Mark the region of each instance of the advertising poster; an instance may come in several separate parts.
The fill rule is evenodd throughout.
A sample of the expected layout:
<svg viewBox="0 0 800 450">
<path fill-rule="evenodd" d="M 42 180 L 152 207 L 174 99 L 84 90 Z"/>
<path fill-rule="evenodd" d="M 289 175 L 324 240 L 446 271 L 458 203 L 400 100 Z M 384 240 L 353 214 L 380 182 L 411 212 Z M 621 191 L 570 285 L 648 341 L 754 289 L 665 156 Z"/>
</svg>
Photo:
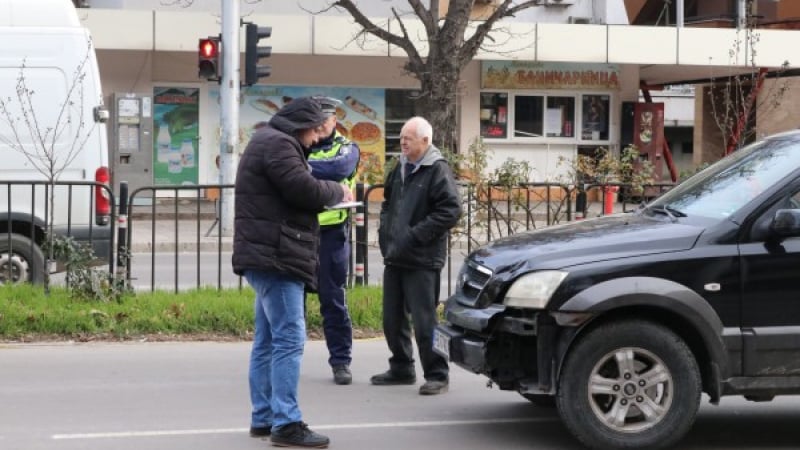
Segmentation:
<svg viewBox="0 0 800 450">
<path fill-rule="evenodd" d="M 153 137 L 154 141 L 153 164 L 153 177 L 155 185 L 183 185 L 198 184 L 198 148 L 199 88 L 154 87 L 153 122 Z"/>
<path fill-rule="evenodd" d="M 239 139 L 243 150 L 254 130 L 253 126 L 258 122 L 267 121 L 285 104 L 298 97 L 321 95 L 335 98 L 342 101 L 341 107 L 337 109 L 337 130 L 359 145 L 362 160 L 370 154 L 376 154 L 383 160 L 385 153 L 385 96 L 384 89 L 366 88 L 274 86 L 256 85 L 242 90 L 240 109 L 240 122 Z M 219 117 L 219 90 L 213 87 L 210 91 L 210 109 L 213 117 Z M 215 146 L 219 146 L 219 130 L 214 130 L 213 135 L 218 137 Z"/>
</svg>

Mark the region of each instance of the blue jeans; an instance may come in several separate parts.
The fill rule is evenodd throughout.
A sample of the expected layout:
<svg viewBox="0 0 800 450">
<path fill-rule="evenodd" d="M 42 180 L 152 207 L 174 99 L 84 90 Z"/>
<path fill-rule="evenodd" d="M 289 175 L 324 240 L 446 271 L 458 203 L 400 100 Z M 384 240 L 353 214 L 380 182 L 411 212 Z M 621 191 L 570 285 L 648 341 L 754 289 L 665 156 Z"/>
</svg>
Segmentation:
<svg viewBox="0 0 800 450">
<path fill-rule="evenodd" d="M 255 330 L 250 360 L 249 381 L 252 409 L 251 427 L 263 427 L 272 425 L 273 429 L 302 419 L 297 400 L 300 369 L 306 335 L 304 312 L 304 283 L 292 276 L 274 272 L 247 270 L 244 275 L 255 291 Z"/>
</svg>

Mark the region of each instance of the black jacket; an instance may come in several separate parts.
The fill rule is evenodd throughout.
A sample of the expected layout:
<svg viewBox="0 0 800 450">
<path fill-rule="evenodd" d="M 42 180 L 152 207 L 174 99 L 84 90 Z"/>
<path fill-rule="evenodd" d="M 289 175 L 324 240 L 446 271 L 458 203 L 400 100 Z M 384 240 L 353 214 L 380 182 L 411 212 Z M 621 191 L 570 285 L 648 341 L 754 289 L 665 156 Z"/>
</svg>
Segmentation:
<svg viewBox="0 0 800 450">
<path fill-rule="evenodd" d="M 292 275 L 302 280 L 311 291 L 316 289 L 317 277 L 319 224 L 316 216 L 328 205 L 332 205 L 342 201 L 343 193 L 337 182 L 317 180 L 311 175 L 306 159 L 307 151 L 294 136 L 275 127 L 282 124 L 272 122 L 256 132 L 247 146 L 239 164 L 235 186 L 235 230 L 232 262 L 234 273 L 241 275 L 246 270 L 275 271 Z"/>
<path fill-rule="evenodd" d="M 405 174 L 404 159 L 388 174 L 384 188 L 384 200 L 381 207 L 379 233 L 379 243 L 384 260 L 384 264 L 408 268 L 441 270 L 445 262 L 447 247 L 447 231 L 456 225 L 461 213 L 461 202 L 451 169 L 437 148 L 431 146 L 426 152 L 413 174 Z"/>
</svg>

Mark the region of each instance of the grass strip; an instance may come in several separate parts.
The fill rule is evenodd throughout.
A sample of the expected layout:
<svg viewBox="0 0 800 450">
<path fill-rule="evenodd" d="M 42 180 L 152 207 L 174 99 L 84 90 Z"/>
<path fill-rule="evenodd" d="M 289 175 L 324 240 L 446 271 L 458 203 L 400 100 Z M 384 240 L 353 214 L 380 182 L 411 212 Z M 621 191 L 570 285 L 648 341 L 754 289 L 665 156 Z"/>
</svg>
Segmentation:
<svg viewBox="0 0 800 450">
<path fill-rule="evenodd" d="M 252 336 L 254 316 L 254 294 L 251 288 L 218 290 L 214 287 L 177 293 L 162 291 L 137 293 L 126 296 L 117 302 L 105 302 L 74 300 L 66 289 L 53 287 L 47 296 L 41 287 L 26 285 L 2 285 L 0 289 L 0 340 L 70 339 L 85 340 L 102 338 L 115 339 L 135 339 L 144 336 L 173 336 L 248 339 Z M 347 290 L 348 305 L 353 324 L 356 337 L 376 335 L 382 328 L 382 288 L 373 287 L 356 287 Z M 306 300 L 308 334 L 312 337 L 322 337 L 322 320 L 317 296 L 311 293 Z"/>
</svg>

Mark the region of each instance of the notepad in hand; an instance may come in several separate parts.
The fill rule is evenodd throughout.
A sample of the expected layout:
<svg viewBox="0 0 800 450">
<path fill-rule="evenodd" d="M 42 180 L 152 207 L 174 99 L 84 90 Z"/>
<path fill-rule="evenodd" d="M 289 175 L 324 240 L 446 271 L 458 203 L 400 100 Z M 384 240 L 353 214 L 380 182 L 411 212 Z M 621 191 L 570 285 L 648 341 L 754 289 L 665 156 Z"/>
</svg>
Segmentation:
<svg viewBox="0 0 800 450">
<path fill-rule="evenodd" d="M 341 202 L 331 206 L 327 206 L 324 208 L 330 210 L 333 209 L 348 209 L 357 207 L 363 205 L 363 202 L 359 201 L 351 201 L 347 202 Z"/>
</svg>

